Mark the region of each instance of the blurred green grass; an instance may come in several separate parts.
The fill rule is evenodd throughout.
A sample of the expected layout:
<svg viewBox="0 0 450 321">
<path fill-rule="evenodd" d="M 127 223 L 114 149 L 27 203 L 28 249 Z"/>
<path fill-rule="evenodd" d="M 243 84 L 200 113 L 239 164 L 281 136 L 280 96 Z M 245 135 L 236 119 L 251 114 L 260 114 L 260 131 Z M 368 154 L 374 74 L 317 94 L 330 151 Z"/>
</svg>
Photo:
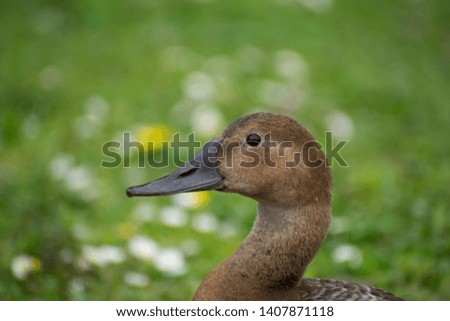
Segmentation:
<svg viewBox="0 0 450 321">
<path fill-rule="evenodd" d="M 200 208 L 188 209 L 188 222 L 179 228 L 166 225 L 157 216 L 176 202 L 173 198 L 126 200 L 125 188 L 168 173 L 167 169 L 137 169 L 137 159 L 132 158 L 132 168 L 100 168 L 102 144 L 144 124 L 164 124 L 186 135 L 196 129 L 195 110 L 212 112 L 222 126 L 255 109 L 288 113 L 309 127 L 319 141 L 323 141 L 333 114 L 343 119 L 349 142 L 342 151 L 349 168 L 334 166 L 334 222 L 327 240 L 306 275 L 369 283 L 411 300 L 450 300 L 449 184 L 449 74 L 448 1 L 319 1 L 323 6 L 308 7 L 311 1 L 160 1 L 2 1 L 0 5 L 0 249 L 0 299 L 19 300 L 189 300 L 202 278 L 233 251 L 251 228 L 257 203 L 236 195 L 213 193 L 209 203 Z M 152 262 L 132 255 L 129 240 L 138 235 L 153 239 L 162 248 L 176 249 L 185 260 L 186 273 L 172 275 Z M 191 223 L 203 212 L 214 213 L 218 223 L 234 226 L 235 234 L 200 233 Z M 86 259 L 86 246 L 112 245 L 124 258 L 104 266 Z M 214 95 L 197 99 L 189 96 L 189 82 L 197 76 L 214 84 Z M 156 218 L 146 222 L 136 218 L 137 207 L 151 203 Z M 292 80 L 283 66 L 283 58 L 294 57 L 301 76 Z M 34 257 L 23 278 L 13 271 L 14 260 Z M 70 179 L 54 177 L 57 160 L 75 170 Z M 148 278 L 132 283 L 130 274 Z M 194 250 L 183 250 L 183 244 L 194 244 Z M 338 251 L 351 254 L 343 260 Z"/>
</svg>

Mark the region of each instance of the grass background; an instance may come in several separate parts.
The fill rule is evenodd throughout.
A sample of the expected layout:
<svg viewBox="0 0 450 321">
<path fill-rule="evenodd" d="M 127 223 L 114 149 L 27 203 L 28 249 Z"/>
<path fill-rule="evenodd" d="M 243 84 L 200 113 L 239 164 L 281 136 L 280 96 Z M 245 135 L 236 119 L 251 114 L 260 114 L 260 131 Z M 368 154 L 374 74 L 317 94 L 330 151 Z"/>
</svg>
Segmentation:
<svg viewBox="0 0 450 321">
<path fill-rule="evenodd" d="M 165 207 L 173 205 L 173 198 L 126 199 L 124 189 L 168 173 L 168 169 L 137 168 L 135 155 L 131 158 L 132 168 L 101 168 L 102 144 L 142 125 L 162 124 L 185 135 L 196 130 L 193 111 L 206 104 L 223 126 L 248 112 L 258 110 L 289 113 L 308 127 L 321 142 L 330 116 L 338 113 L 354 131 L 342 152 L 349 168 L 334 166 L 334 224 L 323 247 L 307 272 L 308 277 L 327 277 L 371 284 L 412 300 L 450 300 L 449 144 L 449 54 L 448 19 L 450 12 L 448 1 L 429 0 L 373 1 L 330 0 L 216 1 L 211 0 L 51 1 L 1 1 L 0 6 L 0 298 L 6 300 L 188 300 L 207 273 L 235 250 L 252 226 L 256 202 L 237 195 L 210 193 L 211 200 L 200 208 L 188 209 L 188 222 L 180 227 L 171 227 L 157 219 L 143 223 L 133 215 L 138 205 L 151 205 L 156 218 Z M 178 276 L 163 272 L 150 260 L 142 260 L 130 254 L 128 241 L 136 235 L 148 236 L 161 246 L 179 249 L 188 241 L 198 250 L 183 254 L 187 271 Z M 236 232 L 225 238 L 218 232 L 200 233 L 189 223 L 199 212 L 213 212 L 219 224 L 231 224 Z M 86 246 L 112 246 L 126 257 L 105 266 L 85 259 Z M 198 73 L 216 87 L 214 96 L 193 99 L 186 89 Z M 277 69 L 286 53 L 300 57 L 301 77 L 292 81 Z M 60 157 L 69 159 L 76 168 L 72 185 L 56 177 L 52 167 Z M 13 261 L 24 254 L 34 262 L 22 278 L 13 273 Z M 336 260 L 336 250 L 349 245 L 353 252 L 348 259 Z M 138 285 L 123 281 L 130 272 L 147 278 Z"/>
</svg>

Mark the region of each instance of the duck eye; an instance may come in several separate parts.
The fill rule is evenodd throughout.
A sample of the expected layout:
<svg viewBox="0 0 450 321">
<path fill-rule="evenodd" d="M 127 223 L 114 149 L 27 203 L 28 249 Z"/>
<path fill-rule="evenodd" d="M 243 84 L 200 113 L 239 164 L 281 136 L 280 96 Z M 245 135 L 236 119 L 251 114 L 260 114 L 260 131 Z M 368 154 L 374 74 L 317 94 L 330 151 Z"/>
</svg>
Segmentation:
<svg viewBox="0 0 450 321">
<path fill-rule="evenodd" d="M 246 143 L 253 147 L 254 147 L 258 146 L 261 141 L 261 137 L 259 135 L 255 134 L 251 134 L 247 137 L 246 142 Z"/>
</svg>

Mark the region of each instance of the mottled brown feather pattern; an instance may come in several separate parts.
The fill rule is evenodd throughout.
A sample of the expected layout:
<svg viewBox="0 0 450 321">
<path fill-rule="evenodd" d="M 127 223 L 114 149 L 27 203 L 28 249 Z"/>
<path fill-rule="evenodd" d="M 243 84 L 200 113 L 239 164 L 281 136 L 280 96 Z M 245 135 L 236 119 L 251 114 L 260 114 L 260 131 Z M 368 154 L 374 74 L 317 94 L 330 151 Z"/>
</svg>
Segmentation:
<svg viewBox="0 0 450 321">
<path fill-rule="evenodd" d="M 363 284 L 347 283 L 349 282 L 327 279 L 322 279 L 304 278 L 299 285 L 299 290 L 305 294 L 302 300 L 309 301 L 331 300 L 335 301 L 363 301 L 361 300 L 368 301 L 398 301 L 402 299 L 388 292 Z"/>
</svg>

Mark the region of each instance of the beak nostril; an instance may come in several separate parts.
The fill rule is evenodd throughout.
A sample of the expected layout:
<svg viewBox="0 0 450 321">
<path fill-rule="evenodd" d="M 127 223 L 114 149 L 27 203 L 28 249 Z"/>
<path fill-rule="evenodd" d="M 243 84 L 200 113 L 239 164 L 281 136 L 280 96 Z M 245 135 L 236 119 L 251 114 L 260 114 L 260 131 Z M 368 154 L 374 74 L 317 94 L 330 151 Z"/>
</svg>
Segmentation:
<svg viewBox="0 0 450 321">
<path fill-rule="evenodd" d="M 192 174 L 198 170 L 198 168 L 192 168 L 186 171 L 181 173 L 178 177 L 184 177 L 188 176 Z"/>
</svg>

